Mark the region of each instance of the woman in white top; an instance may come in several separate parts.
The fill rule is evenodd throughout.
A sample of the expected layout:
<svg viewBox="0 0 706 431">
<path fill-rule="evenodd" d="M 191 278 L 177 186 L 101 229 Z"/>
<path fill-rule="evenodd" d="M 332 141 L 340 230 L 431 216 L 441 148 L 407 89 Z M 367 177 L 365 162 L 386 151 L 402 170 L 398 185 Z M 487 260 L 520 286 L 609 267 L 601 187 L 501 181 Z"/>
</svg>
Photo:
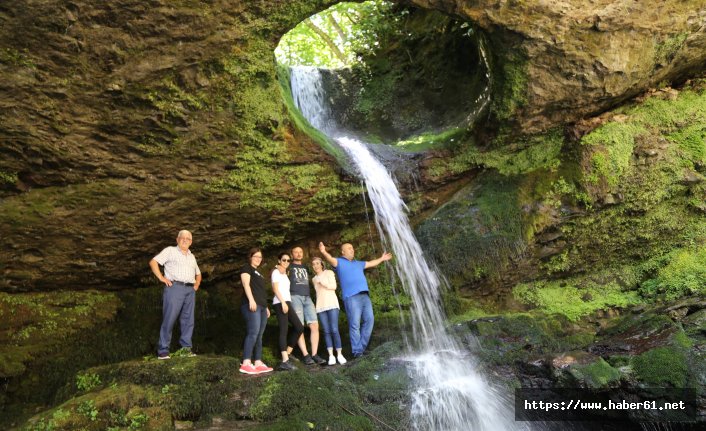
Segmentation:
<svg viewBox="0 0 706 431">
<path fill-rule="evenodd" d="M 291 259 L 288 253 L 281 253 L 278 257 L 278 263 L 272 273 L 271 279 L 274 295 L 273 302 L 273 306 L 276 312 L 279 328 L 279 346 L 282 357 L 282 362 L 278 365 L 277 369 L 281 371 L 286 371 L 296 369 L 289 359 L 289 355 L 292 351 L 304 329 L 303 325 L 299 319 L 291 305 L 290 282 L 287 272 Z M 292 324 L 292 331 L 289 331 L 288 322 Z"/>
<path fill-rule="evenodd" d="M 325 341 L 329 355 L 328 365 L 336 365 L 336 358 L 340 364 L 344 364 L 348 361 L 342 356 L 342 345 L 338 327 L 339 313 L 340 309 L 338 299 L 336 295 L 336 280 L 333 271 L 325 269 L 321 258 L 317 257 L 312 260 L 312 265 L 315 275 L 312 280 L 316 291 L 316 309 L 319 320 L 323 329 Z M 334 357 L 333 350 L 335 346 L 337 353 L 337 357 Z"/>
</svg>

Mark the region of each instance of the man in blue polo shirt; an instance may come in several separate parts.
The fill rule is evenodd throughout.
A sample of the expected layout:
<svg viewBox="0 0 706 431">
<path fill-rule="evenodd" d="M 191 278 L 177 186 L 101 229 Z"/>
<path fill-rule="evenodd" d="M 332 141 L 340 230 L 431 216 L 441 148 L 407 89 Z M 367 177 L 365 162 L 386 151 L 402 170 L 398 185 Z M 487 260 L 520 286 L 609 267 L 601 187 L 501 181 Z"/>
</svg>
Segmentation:
<svg viewBox="0 0 706 431">
<path fill-rule="evenodd" d="M 335 268 L 341 285 L 342 295 L 349 323 L 349 331 L 353 357 L 358 357 L 362 355 L 367 347 L 372 333 L 374 318 L 367 281 L 364 274 L 364 269 L 372 268 L 392 258 L 391 254 L 387 252 L 377 259 L 370 261 L 362 261 L 354 260 L 354 249 L 351 243 L 342 244 L 341 249 L 342 257 L 334 258 L 327 252 L 324 244 L 320 242 L 318 248 L 329 264 Z"/>
</svg>

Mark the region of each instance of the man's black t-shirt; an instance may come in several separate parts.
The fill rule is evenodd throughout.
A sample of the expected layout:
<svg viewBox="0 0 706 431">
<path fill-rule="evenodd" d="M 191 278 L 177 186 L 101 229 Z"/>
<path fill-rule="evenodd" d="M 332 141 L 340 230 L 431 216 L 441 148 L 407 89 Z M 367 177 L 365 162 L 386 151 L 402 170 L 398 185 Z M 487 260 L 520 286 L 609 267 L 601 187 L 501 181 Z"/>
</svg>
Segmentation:
<svg viewBox="0 0 706 431">
<path fill-rule="evenodd" d="M 291 295 L 310 296 L 310 288 L 308 270 L 305 265 L 299 264 L 291 263 L 289 267 L 290 291 Z"/>
<path fill-rule="evenodd" d="M 249 264 L 247 264 L 240 270 L 238 275 L 245 273 L 250 274 L 250 286 L 254 300 L 259 306 L 267 307 L 267 294 L 265 288 L 265 279 L 258 271 Z M 243 293 L 242 302 L 248 304 L 248 297 Z"/>
</svg>

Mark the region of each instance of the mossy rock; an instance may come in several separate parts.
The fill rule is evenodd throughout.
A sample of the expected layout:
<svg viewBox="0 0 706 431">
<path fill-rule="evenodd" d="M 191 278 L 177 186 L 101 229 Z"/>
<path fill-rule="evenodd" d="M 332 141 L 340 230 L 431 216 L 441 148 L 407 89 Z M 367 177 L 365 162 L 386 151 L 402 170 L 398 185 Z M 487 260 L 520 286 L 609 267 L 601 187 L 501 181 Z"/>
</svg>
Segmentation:
<svg viewBox="0 0 706 431">
<path fill-rule="evenodd" d="M 612 366 L 603 359 L 599 357 L 594 362 L 587 364 L 579 364 L 570 366 L 567 372 L 571 375 L 579 387 L 585 387 L 593 389 L 602 389 L 616 386 L 620 382 L 621 376 L 621 372 Z"/>
<path fill-rule="evenodd" d="M 636 378 L 641 382 L 650 387 L 663 387 L 682 388 L 686 387 L 689 374 L 689 366 L 687 360 L 687 355 L 683 348 L 668 346 L 664 347 L 658 347 L 647 351 L 633 358 L 632 363 Z"/>
<path fill-rule="evenodd" d="M 594 338 L 593 331 L 589 328 L 574 324 L 561 316 L 557 316 L 538 314 L 509 314 L 497 316 L 491 316 L 473 320 L 467 323 L 467 327 L 478 336 L 481 344 L 484 348 L 478 353 L 485 359 L 495 364 L 501 365 L 505 364 L 510 365 L 528 360 L 547 353 L 567 351 L 584 348 L 591 344 Z"/>
<path fill-rule="evenodd" d="M 117 384 L 69 400 L 55 408 L 31 418 L 23 428 L 25 430 L 66 430 L 66 431 L 79 429 L 92 430 L 120 429 L 124 427 L 129 429 L 172 430 L 173 426 L 172 414 L 165 408 L 160 405 L 160 392 L 154 388 L 128 384 Z"/>
</svg>

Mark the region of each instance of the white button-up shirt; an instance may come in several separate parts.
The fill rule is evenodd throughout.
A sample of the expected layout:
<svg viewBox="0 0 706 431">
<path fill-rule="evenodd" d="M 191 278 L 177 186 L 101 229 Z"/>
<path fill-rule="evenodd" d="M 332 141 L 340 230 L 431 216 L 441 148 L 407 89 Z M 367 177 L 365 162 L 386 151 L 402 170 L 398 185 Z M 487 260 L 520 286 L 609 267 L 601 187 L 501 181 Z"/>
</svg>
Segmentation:
<svg viewBox="0 0 706 431">
<path fill-rule="evenodd" d="M 161 251 L 158 255 L 154 257 L 155 261 L 164 266 L 164 277 L 170 280 L 185 283 L 195 283 L 195 276 L 201 274 L 194 255 L 188 249 L 186 254 L 182 253 L 178 246 L 170 246 Z"/>
</svg>

